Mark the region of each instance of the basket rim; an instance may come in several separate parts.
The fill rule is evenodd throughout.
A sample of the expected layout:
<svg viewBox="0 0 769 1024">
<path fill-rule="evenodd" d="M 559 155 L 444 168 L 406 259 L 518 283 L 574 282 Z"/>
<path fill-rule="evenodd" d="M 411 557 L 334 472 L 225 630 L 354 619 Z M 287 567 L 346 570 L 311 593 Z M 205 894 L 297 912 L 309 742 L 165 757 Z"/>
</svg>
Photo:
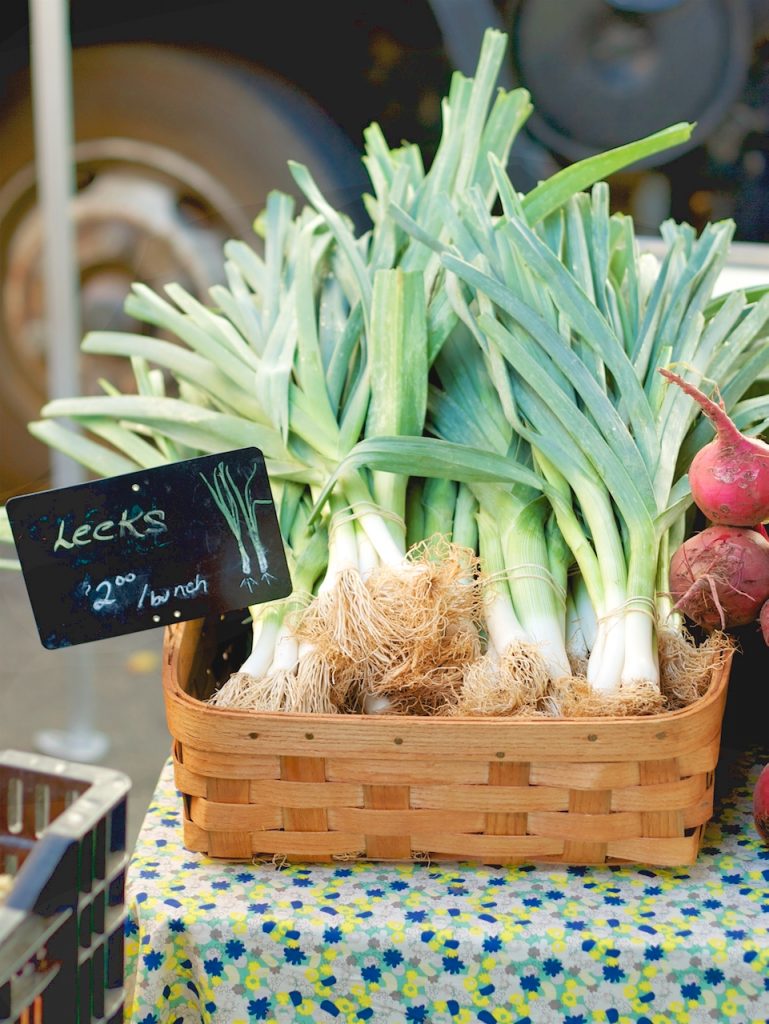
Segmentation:
<svg viewBox="0 0 769 1024">
<path fill-rule="evenodd" d="M 401 725 L 406 721 L 427 728 L 447 728 L 465 724 L 487 726 L 491 724 L 513 726 L 517 723 L 529 726 L 541 724 L 549 728 L 630 723 L 635 724 L 676 723 L 706 710 L 721 697 L 728 684 L 734 648 L 730 647 L 718 652 L 714 660 L 711 681 L 705 693 L 695 701 L 681 708 L 647 715 L 546 717 L 517 715 L 513 716 L 413 716 L 378 714 L 335 714 L 280 711 L 274 712 L 223 708 L 208 704 L 185 693 L 178 684 L 178 663 L 181 635 L 190 622 L 200 622 L 205 620 L 189 620 L 165 627 L 163 640 L 164 664 L 162 683 L 166 699 L 175 701 L 201 714 L 218 716 L 222 720 L 254 722 L 260 720 L 278 722 L 289 720 L 297 724 L 332 725 L 345 727 L 341 723 L 372 723 Z"/>
</svg>

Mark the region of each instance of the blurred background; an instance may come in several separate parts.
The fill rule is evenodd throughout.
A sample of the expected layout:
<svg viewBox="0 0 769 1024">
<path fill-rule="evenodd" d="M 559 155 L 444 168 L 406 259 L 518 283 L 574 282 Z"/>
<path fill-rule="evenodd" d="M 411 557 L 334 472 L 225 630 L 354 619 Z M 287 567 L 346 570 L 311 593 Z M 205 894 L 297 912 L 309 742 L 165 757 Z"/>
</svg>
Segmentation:
<svg viewBox="0 0 769 1024">
<path fill-rule="evenodd" d="M 769 0 L 342 0 L 269 5 L 237 0 L 42 0 L 37 10 L 64 8 L 71 53 L 72 115 L 72 202 L 79 329 L 148 330 L 127 318 L 121 306 L 132 281 L 178 282 L 202 299 L 222 275 L 221 244 L 229 237 L 252 238 L 251 226 L 271 187 L 297 194 L 285 162 L 292 158 L 308 165 L 330 201 L 363 227 L 362 132 L 375 120 L 392 146 L 402 140 L 418 143 L 428 164 L 440 135 L 440 105 L 454 68 L 473 74 L 484 29 L 494 25 L 509 34 L 509 54 L 499 85 L 527 87 L 535 110 L 511 153 L 510 173 L 521 191 L 576 159 L 630 141 L 681 120 L 697 122 L 690 142 L 611 179 L 613 203 L 633 215 L 639 232 L 653 237 L 668 216 L 700 226 L 712 219 L 734 218 L 737 242 L 726 286 L 769 280 L 765 243 L 769 240 Z M 29 0 L 4 0 L 0 31 L 0 501 L 51 485 L 49 452 L 25 430 L 51 392 L 43 264 L 45 235 L 39 201 Z M 0 699 L 0 745 L 34 749 L 39 729 L 96 729 L 107 739 L 100 760 L 128 772 L 134 783 L 135 829 L 168 750 L 159 680 L 160 634 L 156 631 L 84 646 L 89 655 L 41 649 L 20 574 L 2 573 L 0 577 L 0 645 L 3 651 Z M 107 357 L 77 356 L 78 394 L 96 394 L 101 376 L 120 386 L 129 368 Z"/>
</svg>

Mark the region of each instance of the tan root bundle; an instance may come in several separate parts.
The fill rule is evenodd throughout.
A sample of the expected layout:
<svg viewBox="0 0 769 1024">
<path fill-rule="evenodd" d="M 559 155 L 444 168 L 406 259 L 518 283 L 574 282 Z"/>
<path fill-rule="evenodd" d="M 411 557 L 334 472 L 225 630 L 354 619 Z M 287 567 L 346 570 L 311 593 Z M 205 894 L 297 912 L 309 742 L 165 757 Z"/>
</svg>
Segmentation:
<svg viewBox="0 0 769 1024">
<path fill-rule="evenodd" d="M 216 707 L 258 711 L 273 711 L 305 713 L 335 713 L 337 709 L 330 698 L 330 688 L 319 672 L 314 679 L 295 671 L 284 670 L 259 678 L 241 672 L 232 674 L 224 685 L 211 698 L 209 703 Z"/>
<path fill-rule="evenodd" d="M 639 681 L 624 685 L 614 692 L 602 692 L 594 690 L 584 677 L 576 676 L 570 681 L 564 680 L 550 688 L 550 696 L 559 714 L 565 717 L 622 717 L 657 714 L 666 711 L 672 711 L 688 706 L 704 696 L 712 682 L 714 670 L 734 647 L 734 640 L 726 633 L 714 631 L 698 646 L 687 631 L 662 626 L 657 633 L 660 668 L 660 687 L 650 682 Z"/>
<path fill-rule="evenodd" d="M 451 709 L 451 714 L 473 716 L 479 715 L 506 716 L 517 714 L 543 714 L 543 704 L 550 686 L 550 677 L 544 662 L 539 655 L 535 645 L 519 643 L 508 647 L 501 657 L 492 649 L 468 666 L 463 677 L 462 686 L 456 702 Z"/>
<path fill-rule="evenodd" d="M 713 631 L 699 646 L 685 629 L 662 628 L 658 635 L 660 662 L 661 688 L 666 700 L 666 707 L 671 710 L 688 706 L 703 696 L 709 688 L 714 666 L 720 664 L 729 653 L 735 650 L 736 642 L 733 636 L 721 631 Z"/>
<path fill-rule="evenodd" d="M 413 548 L 401 565 L 382 565 L 373 570 L 364 582 L 359 576 L 354 601 L 348 603 L 349 589 L 331 593 L 311 603 L 296 626 L 299 639 L 310 646 L 331 669 L 333 699 L 342 711 L 382 710 L 389 713 L 436 714 L 455 701 L 465 666 L 479 657 L 481 649 L 480 630 L 480 602 L 475 555 L 469 550 L 446 542 L 442 545 L 424 544 Z"/>
</svg>

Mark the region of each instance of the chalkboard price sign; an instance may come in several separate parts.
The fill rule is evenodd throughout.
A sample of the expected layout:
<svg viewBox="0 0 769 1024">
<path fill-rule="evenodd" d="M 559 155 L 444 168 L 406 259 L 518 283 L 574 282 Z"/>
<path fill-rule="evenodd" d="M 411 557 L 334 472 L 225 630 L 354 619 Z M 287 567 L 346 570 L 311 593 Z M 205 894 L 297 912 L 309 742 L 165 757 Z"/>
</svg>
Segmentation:
<svg viewBox="0 0 769 1024">
<path fill-rule="evenodd" d="M 43 646 L 53 649 L 157 627 L 285 597 L 291 593 L 291 580 L 262 453 L 256 448 L 244 448 L 63 488 L 10 498 L 6 506 L 33 613 Z"/>
</svg>

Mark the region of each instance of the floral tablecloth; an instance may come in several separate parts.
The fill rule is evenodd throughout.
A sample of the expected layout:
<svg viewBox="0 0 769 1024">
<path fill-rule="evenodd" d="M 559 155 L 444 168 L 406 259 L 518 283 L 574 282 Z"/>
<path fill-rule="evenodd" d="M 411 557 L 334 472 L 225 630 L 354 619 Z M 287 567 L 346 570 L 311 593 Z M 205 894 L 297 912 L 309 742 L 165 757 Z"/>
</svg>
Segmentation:
<svg viewBox="0 0 769 1024">
<path fill-rule="evenodd" d="M 126 1018 L 132 1024 L 246 1024 L 257 1021 L 397 1024 L 690 1024 L 727 1021 L 743 1024 L 769 1023 L 769 850 L 754 833 L 750 808 L 753 783 L 767 754 L 754 751 L 739 761 L 734 786 L 721 803 L 696 866 L 684 869 L 554 867 L 550 866 L 492 867 L 342 863 L 322 865 L 225 864 L 186 852 L 181 845 L 180 806 L 169 763 L 164 768 L 137 843 L 127 881 Z"/>
</svg>

